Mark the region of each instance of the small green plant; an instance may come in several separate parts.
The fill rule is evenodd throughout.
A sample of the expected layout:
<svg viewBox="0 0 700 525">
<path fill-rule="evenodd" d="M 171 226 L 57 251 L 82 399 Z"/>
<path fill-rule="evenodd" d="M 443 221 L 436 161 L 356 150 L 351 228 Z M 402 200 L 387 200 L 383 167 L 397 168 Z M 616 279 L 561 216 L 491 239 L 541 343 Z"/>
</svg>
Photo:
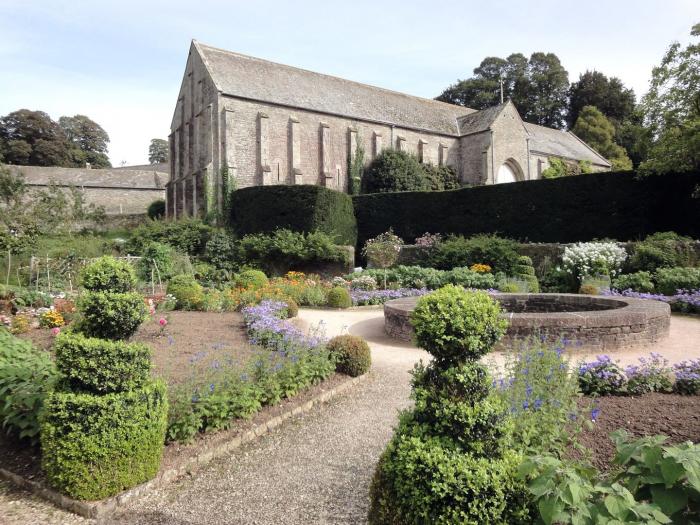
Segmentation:
<svg viewBox="0 0 700 525">
<path fill-rule="evenodd" d="M 354 377 L 362 375 L 368 372 L 371 366 L 371 351 L 366 341 L 359 336 L 349 335 L 342 335 L 332 338 L 327 344 L 327 348 L 336 363 L 336 371 Z"/>
<path fill-rule="evenodd" d="M 201 285 L 191 275 L 181 274 L 172 278 L 168 284 L 167 289 L 167 293 L 175 297 L 176 304 L 176 308 L 187 310 L 199 310 L 204 300 L 204 291 Z"/>
<path fill-rule="evenodd" d="M 329 307 L 336 308 L 348 308 L 352 306 L 352 300 L 350 295 L 347 289 L 342 287 L 334 287 L 328 292 L 327 297 L 327 303 Z"/>
<path fill-rule="evenodd" d="M 136 281 L 136 276 L 133 267 L 127 262 L 118 260 L 110 256 L 103 256 L 83 268 L 80 273 L 80 280 L 83 287 L 87 290 L 96 292 L 105 291 L 122 293 L 131 291 L 134 286 Z"/>
<path fill-rule="evenodd" d="M 620 291 L 629 290 L 645 293 L 650 293 L 654 291 L 654 285 L 651 274 L 646 271 L 638 271 L 638 272 L 627 274 L 623 274 L 614 279 L 611 284 L 612 288 Z"/>
</svg>

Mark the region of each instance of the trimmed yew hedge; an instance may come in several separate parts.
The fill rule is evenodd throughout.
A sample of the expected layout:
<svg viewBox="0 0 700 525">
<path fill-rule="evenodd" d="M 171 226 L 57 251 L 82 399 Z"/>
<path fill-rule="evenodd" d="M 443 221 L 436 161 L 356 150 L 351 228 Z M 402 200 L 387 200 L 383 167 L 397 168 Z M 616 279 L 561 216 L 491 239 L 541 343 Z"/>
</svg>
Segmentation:
<svg viewBox="0 0 700 525">
<path fill-rule="evenodd" d="M 275 185 L 251 187 L 235 191 L 231 196 L 229 218 L 229 224 L 238 235 L 268 232 L 281 228 L 302 232 L 319 231 L 337 236 L 336 243 L 354 246 L 357 240 L 357 227 L 354 215 L 352 199 L 348 194 L 332 190 L 324 187 L 311 185 Z"/>
<path fill-rule="evenodd" d="M 700 181 L 700 173 L 671 174 L 637 179 L 634 172 L 607 172 L 554 179 L 485 186 L 438 192 L 408 192 L 382 193 L 354 196 L 353 200 L 359 233 L 358 245 L 392 227 L 395 233 L 409 242 L 426 232 L 469 236 L 479 233 L 494 233 L 521 241 L 540 242 L 573 242 L 604 238 L 612 238 L 623 241 L 636 239 L 658 231 L 672 231 L 700 239 L 700 199 L 692 196 Z"/>
</svg>

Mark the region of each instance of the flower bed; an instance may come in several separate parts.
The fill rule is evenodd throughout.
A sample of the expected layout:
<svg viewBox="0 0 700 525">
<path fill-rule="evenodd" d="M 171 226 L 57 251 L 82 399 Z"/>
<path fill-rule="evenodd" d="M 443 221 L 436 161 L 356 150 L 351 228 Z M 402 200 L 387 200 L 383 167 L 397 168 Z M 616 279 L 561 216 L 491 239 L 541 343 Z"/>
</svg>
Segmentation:
<svg viewBox="0 0 700 525">
<path fill-rule="evenodd" d="M 380 305 L 390 300 L 405 297 L 421 296 L 430 292 L 427 288 L 398 288 L 400 289 L 374 290 L 351 290 L 350 295 L 354 306 Z"/>
<path fill-rule="evenodd" d="M 700 313 L 700 289 L 694 290 L 678 290 L 676 294 L 671 296 L 661 294 L 637 292 L 630 289 L 624 290 L 613 290 L 603 290 L 603 295 L 619 296 L 660 301 L 664 302 L 670 305 L 672 310 L 685 313 Z"/>
</svg>

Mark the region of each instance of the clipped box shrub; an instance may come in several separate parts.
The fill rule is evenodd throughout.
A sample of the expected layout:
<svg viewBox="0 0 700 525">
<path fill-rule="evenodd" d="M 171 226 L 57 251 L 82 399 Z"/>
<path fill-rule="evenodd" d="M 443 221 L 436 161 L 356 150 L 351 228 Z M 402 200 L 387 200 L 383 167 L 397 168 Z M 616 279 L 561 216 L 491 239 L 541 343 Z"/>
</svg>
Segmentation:
<svg viewBox="0 0 700 525">
<path fill-rule="evenodd" d="M 242 288 L 252 288 L 256 289 L 261 288 L 267 285 L 269 281 L 265 273 L 259 270 L 245 270 L 238 274 L 236 278 L 236 285 Z"/>
<path fill-rule="evenodd" d="M 203 288 L 192 275 L 182 274 L 174 277 L 170 280 L 167 286 L 167 294 L 175 296 L 176 308 L 187 310 L 199 310 L 204 300 L 204 292 Z"/>
<path fill-rule="evenodd" d="M 110 256 L 103 256 L 83 268 L 80 273 L 80 281 L 83 288 L 90 291 L 103 292 L 115 292 L 122 293 L 130 291 L 134 286 L 136 282 L 136 275 L 133 267 L 128 263 L 124 261 L 118 260 Z"/>
<path fill-rule="evenodd" d="M 51 393 L 46 400 L 41 420 L 42 466 L 51 485 L 71 497 L 83 500 L 95 500 L 109 497 L 153 478 L 158 471 L 162 456 L 166 429 L 168 408 L 165 385 L 161 382 L 154 382 L 137 389 L 124 392 L 97 395 L 60 391 Z"/>
<path fill-rule="evenodd" d="M 63 387 L 75 391 L 83 391 L 103 394 L 140 388 L 150 379 L 152 350 L 147 346 L 139 343 L 126 343 L 122 341 L 111 341 L 86 337 L 78 333 L 64 332 L 57 337 L 54 346 L 57 365 L 62 377 Z"/>
<path fill-rule="evenodd" d="M 251 187 L 234 191 L 231 197 L 229 224 L 239 236 L 257 233 L 268 233 L 280 229 L 288 229 L 294 231 L 308 233 L 318 231 L 335 236 L 338 244 L 355 246 L 357 239 L 357 228 L 351 196 L 345 193 L 314 185 L 276 185 Z"/>
<path fill-rule="evenodd" d="M 690 267 L 678 267 L 674 268 L 659 268 L 655 273 L 654 277 L 656 281 L 656 287 L 658 292 L 665 295 L 675 295 L 678 290 L 693 290 L 700 289 L 700 268 Z"/>
<path fill-rule="evenodd" d="M 350 376 L 355 377 L 365 374 L 370 370 L 371 364 L 371 351 L 366 341 L 362 337 L 351 335 L 342 335 L 332 338 L 326 345 L 328 350 L 336 362 L 336 371 Z"/>
<path fill-rule="evenodd" d="M 352 306 L 352 300 L 349 292 L 346 288 L 340 287 L 334 287 L 328 292 L 327 297 L 327 305 L 334 308 L 348 308 Z"/>
<path fill-rule="evenodd" d="M 147 317 L 147 311 L 144 299 L 140 294 L 134 292 L 114 293 L 100 291 L 84 292 L 78 300 L 78 308 L 82 314 L 77 326 L 78 330 L 87 336 L 106 339 L 127 339 L 135 333 L 140 325 Z"/>
</svg>

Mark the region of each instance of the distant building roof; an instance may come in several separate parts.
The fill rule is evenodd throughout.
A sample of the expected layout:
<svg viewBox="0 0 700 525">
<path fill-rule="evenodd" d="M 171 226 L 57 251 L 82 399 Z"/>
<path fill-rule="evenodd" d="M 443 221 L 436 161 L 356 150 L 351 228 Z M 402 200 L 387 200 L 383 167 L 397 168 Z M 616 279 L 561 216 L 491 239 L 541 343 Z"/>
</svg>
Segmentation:
<svg viewBox="0 0 700 525">
<path fill-rule="evenodd" d="M 148 164 L 136 165 L 132 165 L 120 166 L 112 169 L 127 170 L 152 170 L 168 174 L 170 173 L 170 164 L 167 162 L 163 163 Z"/>
<path fill-rule="evenodd" d="M 598 165 L 610 167 L 611 163 L 571 132 L 546 127 L 529 123 L 524 123 L 526 129 L 530 137 L 530 150 L 542 153 L 565 158 L 579 160 L 585 160 Z"/>
<path fill-rule="evenodd" d="M 24 177 L 26 184 L 33 186 L 46 186 L 52 181 L 59 185 L 68 186 L 102 188 L 144 189 L 153 190 L 163 189 L 170 175 L 161 171 L 150 169 L 135 169 L 117 168 L 97 169 L 50 167 L 28 166 L 8 166 L 16 172 L 21 173 Z"/>
<path fill-rule="evenodd" d="M 488 130 L 503 109 L 509 102 L 506 102 L 501 104 L 477 111 L 461 117 L 458 120 L 460 136 L 482 132 Z"/>
<path fill-rule="evenodd" d="M 475 110 L 434 100 L 422 98 L 285 65 L 208 46 L 194 40 L 193 44 L 200 54 L 218 90 L 227 95 L 363 120 L 380 122 L 420 130 L 455 136 L 459 134 L 457 118 Z"/>
</svg>

